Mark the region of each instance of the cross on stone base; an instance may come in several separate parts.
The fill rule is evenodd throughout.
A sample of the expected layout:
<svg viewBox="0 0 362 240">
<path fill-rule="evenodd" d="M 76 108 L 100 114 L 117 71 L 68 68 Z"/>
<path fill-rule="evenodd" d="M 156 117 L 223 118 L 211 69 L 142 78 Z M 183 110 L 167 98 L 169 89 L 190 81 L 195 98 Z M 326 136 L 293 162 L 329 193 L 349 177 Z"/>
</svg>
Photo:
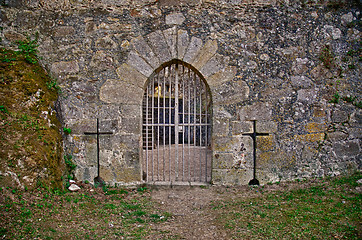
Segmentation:
<svg viewBox="0 0 362 240">
<path fill-rule="evenodd" d="M 99 120 L 97 117 L 97 131 L 95 132 L 84 132 L 85 135 L 96 135 L 97 137 L 97 177 L 95 177 L 94 182 L 96 184 L 100 184 L 100 186 L 102 186 L 106 183 L 104 181 L 100 176 L 100 168 L 99 151 L 99 137 L 100 135 L 109 134 L 113 134 L 113 132 L 100 132 L 99 129 Z"/>
<path fill-rule="evenodd" d="M 253 140 L 253 179 L 249 181 L 249 185 L 260 185 L 259 181 L 256 178 L 256 150 L 257 146 L 256 139 L 257 136 L 266 136 L 270 134 L 266 133 L 260 133 L 256 132 L 256 120 L 252 120 L 253 122 L 253 132 L 251 133 L 246 133 L 241 135 L 246 135 L 250 136 Z"/>
</svg>

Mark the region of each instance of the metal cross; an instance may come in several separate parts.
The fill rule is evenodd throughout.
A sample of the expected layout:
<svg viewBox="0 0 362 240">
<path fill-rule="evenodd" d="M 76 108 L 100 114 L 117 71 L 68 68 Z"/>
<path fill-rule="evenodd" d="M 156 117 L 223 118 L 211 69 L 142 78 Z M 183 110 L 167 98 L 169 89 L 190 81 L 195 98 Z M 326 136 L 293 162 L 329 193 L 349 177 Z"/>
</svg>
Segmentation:
<svg viewBox="0 0 362 240">
<path fill-rule="evenodd" d="M 99 129 L 99 120 L 97 117 L 97 131 L 95 132 L 84 132 L 85 135 L 97 135 L 97 177 L 94 179 L 98 182 L 100 182 L 102 181 L 100 177 L 100 168 L 99 151 L 99 135 L 108 134 L 113 134 L 113 132 L 100 132 Z"/>
<path fill-rule="evenodd" d="M 257 136 L 266 136 L 270 134 L 266 133 L 260 133 L 256 132 L 256 120 L 252 120 L 253 122 L 253 132 L 251 133 L 242 134 L 242 135 L 246 135 L 250 136 L 253 140 L 253 178 L 254 179 L 250 180 L 249 185 L 259 185 L 259 181 L 256 178 L 256 150 L 257 146 L 256 139 Z"/>
</svg>

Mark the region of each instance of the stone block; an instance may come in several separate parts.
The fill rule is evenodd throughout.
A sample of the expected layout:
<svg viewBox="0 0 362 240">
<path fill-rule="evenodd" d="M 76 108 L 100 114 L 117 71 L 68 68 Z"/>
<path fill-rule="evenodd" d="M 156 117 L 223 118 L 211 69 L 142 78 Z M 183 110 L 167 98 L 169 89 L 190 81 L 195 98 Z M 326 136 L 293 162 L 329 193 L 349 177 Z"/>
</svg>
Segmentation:
<svg viewBox="0 0 362 240">
<path fill-rule="evenodd" d="M 277 132 L 278 128 L 278 124 L 276 122 L 272 121 L 257 121 L 256 124 L 256 131 L 260 133 L 273 133 Z"/>
<path fill-rule="evenodd" d="M 165 16 L 165 21 L 167 25 L 181 25 L 185 20 L 185 18 L 182 13 L 178 12 L 176 12 Z"/>
<path fill-rule="evenodd" d="M 242 148 L 246 148 L 245 153 L 252 152 L 253 148 L 252 141 L 251 137 L 247 136 L 235 136 L 231 137 L 220 137 L 213 139 L 214 141 L 214 152 L 217 153 L 233 153 L 240 152 Z"/>
<path fill-rule="evenodd" d="M 103 49 L 116 49 L 118 46 L 115 41 L 114 41 L 108 36 L 106 37 L 105 37 L 97 39 L 96 44 L 95 42 L 96 48 Z"/>
<path fill-rule="evenodd" d="M 122 105 L 120 109 L 120 110 L 122 117 L 132 117 L 141 116 L 142 113 L 140 107 L 137 105 Z"/>
<path fill-rule="evenodd" d="M 352 127 L 354 128 L 350 128 L 349 131 L 349 137 L 352 139 L 361 139 L 362 137 L 362 128 L 360 127 Z"/>
<path fill-rule="evenodd" d="M 201 2 L 201 0 L 159 0 L 157 1 L 160 7 L 173 7 L 178 6 L 191 5 L 200 4 Z"/>
<path fill-rule="evenodd" d="M 347 25 L 352 22 L 355 18 L 352 13 L 353 12 L 350 12 L 341 16 L 341 21 L 343 25 Z"/>
<path fill-rule="evenodd" d="M 331 132 L 327 133 L 327 139 L 332 142 L 342 141 L 347 139 L 348 138 L 348 134 L 347 134 L 343 132 L 337 131 L 335 132 Z"/>
<path fill-rule="evenodd" d="M 59 26 L 61 27 L 56 27 L 53 31 L 53 36 L 56 37 L 65 37 L 70 35 L 74 35 L 75 34 L 75 30 L 74 27 L 70 26 Z"/>
<path fill-rule="evenodd" d="M 227 67 L 222 69 L 214 74 L 210 76 L 207 76 L 205 77 L 210 87 L 220 85 L 225 82 L 229 82 L 234 79 L 235 76 L 237 72 L 237 68 L 234 66 L 229 66 Z"/>
<path fill-rule="evenodd" d="M 317 105 L 312 108 L 313 117 L 316 118 L 325 118 L 326 116 L 326 112 L 325 107 L 324 107 L 320 105 Z"/>
<path fill-rule="evenodd" d="M 64 74 L 70 74 L 79 72 L 79 68 L 78 61 L 63 61 L 59 62 L 56 62 L 52 64 L 51 68 L 51 72 L 52 72 L 57 75 Z"/>
<path fill-rule="evenodd" d="M 337 143 L 333 144 L 333 149 L 336 155 L 339 157 L 348 156 L 346 157 L 356 156 L 360 154 L 361 152 L 360 147 L 358 141 L 348 141 L 350 142 L 341 143 Z"/>
<path fill-rule="evenodd" d="M 234 159 L 234 154 L 230 153 L 218 153 L 214 155 L 213 162 L 213 168 L 216 169 L 230 169 L 233 167 Z"/>
<path fill-rule="evenodd" d="M 252 133 L 253 131 L 253 123 L 250 121 L 232 121 L 232 134 L 235 135 L 240 135 L 244 133 Z"/>
<path fill-rule="evenodd" d="M 306 57 L 305 59 L 297 58 L 293 64 L 292 70 L 297 74 L 301 74 L 305 73 L 308 69 L 308 65 L 309 61 Z"/>
<path fill-rule="evenodd" d="M 322 132 L 326 131 L 327 127 L 326 123 L 310 122 L 305 126 L 305 130 L 310 133 Z"/>
<path fill-rule="evenodd" d="M 218 47 L 217 41 L 215 40 L 208 40 L 202 48 L 192 60 L 192 62 L 191 64 L 197 69 L 202 69 L 203 66 L 216 54 Z"/>
<path fill-rule="evenodd" d="M 342 34 L 341 30 L 338 28 L 331 25 L 325 25 L 322 30 L 322 34 L 324 35 L 324 38 L 329 39 L 334 39 L 332 40 L 340 39 Z"/>
<path fill-rule="evenodd" d="M 245 81 L 239 80 L 240 81 L 235 81 L 231 82 L 228 84 L 224 84 L 216 86 L 211 88 L 213 99 L 214 104 L 230 104 L 239 103 L 244 101 L 248 99 L 249 95 L 249 88 Z"/>
<path fill-rule="evenodd" d="M 142 88 L 144 87 L 147 80 L 147 77 L 146 77 L 137 70 L 131 66 L 127 64 L 122 64 L 116 71 L 120 79 L 125 82 L 129 83 L 136 86 L 140 88 Z"/>
<path fill-rule="evenodd" d="M 137 37 L 139 38 L 134 38 L 131 42 L 131 44 L 132 48 L 138 52 L 140 56 L 141 56 L 146 60 L 148 64 L 154 68 L 154 69 L 159 67 L 161 64 L 159 61 L 158 57 L 156 55 L 152 50 L 148 44 L 144 39 L 143 37 Z"/>
<path fill-rule="evenodd" d="M 174 27 L 163 31 L 164 36 L 171 53 L 171 57 L 173 58 L 177 58 L 177 31 L 176 27 Z"/>
<path fill-rule="evenodd" d="M 145 76 L 148 77 L 153 73 L 154 68 L 147 63 L 144 59 L 142 59 L 138 53 L 134 51 L 131 51 L 128 56 L 127 64 L 135 68 L 136 69 Z"/>
<path fill-rule="evenodd" d="M 69 128 L 72 130 L 72 134 L 84 135 L 84 132 L 89 132 L 96 131 L 96 119 L 70 119 L 67 123 L 67 128 Z"/>
<path fill-rule="evenodd" d="M 324 139 L 325 134 L 323 133 L 312 133 L 310 134 L 296 135 L 294 138 L 299 141 L 307 143 L 318 142 L 323 141 Z"/>
<path fill-rule="evenodd" d="M 228 153 L 217 153 L 214 155 L 213 162 L 213 168 L 216 169 L 245 169 L 243 170 L 252 169 L 253 167 L 253 156 L 252 152 L 238 151 L 234 151 L 236 152 Z"/>
<path fill-rule="evenodd" d="M 25 36 L 19 33 L 11 31 L 8 31 L 4 33 L 4 37 L 9 41 L 14 42 L 21 41 L 25 41 L 27 40 Z"/>
<path fill-rule="evenodd" d="M 189 44 L 189 37 L 187 31 L 182 29 L 177 31 L 178 36 L 177 41 L 177 58 L 179 59 L 183 59 L 186 52 L 187 48 Z"/>
<path fill-rule="evenodd" d="M 202 47 L 203 43 L 201 39 L 194 37 L 192 37 L 189 44 L 185 54 L 183 60 L 184 61 L 188 63 L 192 63 L 192 61 L 198 53 Z"/>
<path fill-rule="evenodd" d="M 230 118 L 228 119 L 232 118 L 232 115 L 227 111 L 226 111 L 224 107 L 220 105 L 213 105 L 213 117 L 216 118 Z"/>
<path fill-rule="evenodd" d="M 304 88 L 308 88 L 312 87 L 313 83 L 308 77 L 304 76 L 292 76 L 291 79 L 291 83 L 293 87 L 297 89 Z"/>
<path fill-rule="evenodd" d="M 268 103 L 259 102 L 251 105 L 248 105 L 241 108 L 238 113 L 240 120 L 244 121 L 253 120 L 271 120 L 272 116 L 272 112 L 271 105 Z"/>
<path fill-rule="evenodd" d="M 213 123 L 213 135 L 220 136 L 227 136 L 229 132 L 229 119 L 222 119 L 214 118 Z"/>
<path fill-rule="evenodd" d="M 119 149 L 128 150 L 134 150 L 139 148 L 140 142 L 139 144 L 140 132 L 139 133 L 140 128 L 136 126 L 136 122 L 140 122 L 140 119 L 135 117 L 136 118 L 130 119 L 124 119 L 124 122 L 128 123 L 132 121 L 133 121 L 133 129 L 125 127 L 124 126 L 125 124 L 122 125 L 123 128 L 122 131 L 125 132 L 124 130 L 128 130 L 128 133 L 124 135 L 117 135 L 118 139 L 116 143 L 112 143 L 116 146 L 113 147 L 118 147 Z M 136 134 L 131 134 L 134 133 Z"/>
<path fill-rule="evenodd" d="M 317 97 L 318 89 L 302 89 L 297 91 L 298 97 L 297 95 L 297 100 L 303 102 L 312 103 L 316 101 Z"/>
<path fill-rule="evenodd" d="M 143 89 L 122 81 L 111 79 L 109 79 L 101 86 L 99 96 L 100 100 L 107 103 L 124 104 L 139 104 L 139 106 L 142 102 L 143 93 Z"/>
<path fill-rule="evenodd" d="M 96 29 L 97 28 L 95 22 L 93 21 L 88 21 L 90 22 L 86 22 L 85 25 L 85 33 L 90 34 L 92 34 Z"/>
<path fill-rule="evenodd" d="M 332 121 L 337 123 L 342 122 L 347 122 L 349 118 L 349 116 L 348 112 L 341 110 L 336 110 L 332 112 Z"/>
<path fill-rule="evenodd" d="M 128 134 L 130 133 L 135 134 L 139 134 L 140 132 L 140 121 L 139 117 L 131 117 L 131 116 L 127 118 L 122 118 L 122 126 L 120 126 L 120 129 L 122 133 L 126 133 Z"/>
<path fill-rule="evenodd" d="M 90 135 L 88 136 L 83 136 L 82 138 L 84 141 L 85 144 L 84 151 L 85 149 L 84 154 L 86 165 L 87 167 L 96 168 L 97 168 L 98 161 L 97 160 L 97 144 L 96 137 L 94 136 L 90 136 Z"/>
<path fill-rule="evenodd" d="M 115 182 L 118 183 L 126 183 L 137 182 L 141 181 L 141 175 L 140 168 L 120 168 L 115 170 L 116 177 L 115 178 Z"/>
<path fill-rule="evenodd" d="M 111 69 L 115 68 L 114 67 L 114 60 L 112 55 L 108 52 L 107 52 L 100 50 L 101 51 L 97 51 L 93 56 L 90 63 L 90 67 L 97 70 L 103 71 Z"/>
<path fill-rule="evenodd" d="M 99 131 L 106 132 L 117 132 L 118 128 L 118 119 L 100 119 L 99 122 Z"/>
<path fill-rule="evenodd" d="M 157 31 L 151 33 L 146 36 L 152 48 L 157 56 L 160 60 L 161 63 L 167 62 L 171 60 L 172 58 L 171 53 L 169 50 L 169 48 L 165 39 L 162 32 L 161 31 Z"/>
<path fill-rule="evenodd" d="M 225 62 L 225 57 L 218 54 L 215 54 L 204 66 L 204 67 L 200 69 L 200 71 L 205 78 L 214 74 L 220 71 L 225 68 L 226 63 Z"/>
<path fill-rule="evenodd" d="M 253 177 L 253 170 L 251 169 L 246 170 L 244 169 L 213 169 L 212 172 L 213 180 L 212 178 L 212 183 L 216 185 L 247 185 L 249 182 Z"/>
<path fill-rule="evenodd" d="M 261 151 L 270 151 L 274 149 L 276 145 L 275 142 L 274 136 L 272 135 L 268 135 L 270 136 L 258 136 L 256 139 L 257 145 L 257 149 Z"/>
<path fill-rule="evenodd" d="M 89 118 L 93 119 L 97 118 L 102 119 L 114 119 L 118 117 L 119 111 L 119 106 L 115 104 L 99 104 L 93 103 L 95 104 L 89 104 L 82 109 L 84 118 Z"/>
</svg>

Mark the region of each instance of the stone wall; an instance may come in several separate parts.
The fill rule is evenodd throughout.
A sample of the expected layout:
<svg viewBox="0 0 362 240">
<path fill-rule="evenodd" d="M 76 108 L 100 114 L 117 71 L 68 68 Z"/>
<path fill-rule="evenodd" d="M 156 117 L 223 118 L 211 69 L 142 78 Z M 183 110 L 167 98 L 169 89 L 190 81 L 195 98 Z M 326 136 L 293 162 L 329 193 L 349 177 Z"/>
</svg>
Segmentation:
<svg viewBox="0 0 362 240">
<path fill-rule="evenodd" d="M 359 1 L 215 0 L 151 0 L 145 1 L 111 0 L 94 1 L 88 0 L 57 0 L 53 1 L 33 0 L 3 0 L 0 14 L 2 47 L 14 47 L 14 42 L 39 33 L 39 55 L 42 63 L 57 80 L 63 92 L 59 103 L 62 121 L 65 127 L 72 129 L 72 133 L 65 136 L 64 144 L 67 153 L 72 154 L 77 164 L 76 178 L 92 181 L 97 171 L 95 137 L 85 136 L 83 132 L 96 130 L 96 118 L 100 119 L 101 131 L 112 131 L 113 135 L 101 136 L 101 175 L 109 184 L 142 182 L 140 161 L 141 153 L 141 106 L 145 83 L 154 70 L 164 63 L 173 59 L 179 59 L 191 64 L 203 74 L 211 89 L 213 101 L 213 131 L 212 135 L 213 165 L 213 184 L 247 184 L 253 175 L 252 140 L 246 134 L 253 130 L 252 120 L 257 120 L 256 130 L 270 135 L 257 137 L 257 177 L 262 184 L 273 182 L 318 176 L 335 175 L 361 168 L 361 90 L 360 86 L 361 66 L 361 26 Z"/>
</svg>

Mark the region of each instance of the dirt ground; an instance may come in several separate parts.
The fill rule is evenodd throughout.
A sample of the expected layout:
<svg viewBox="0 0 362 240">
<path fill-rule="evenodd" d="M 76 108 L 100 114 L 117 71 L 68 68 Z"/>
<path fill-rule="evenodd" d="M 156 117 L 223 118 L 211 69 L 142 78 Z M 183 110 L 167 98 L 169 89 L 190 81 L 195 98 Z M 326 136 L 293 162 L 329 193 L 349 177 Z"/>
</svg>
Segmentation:
<svg viewBox="0 0 362 240">
<path fill-rule="evenodd" d="M 165 239 L 165 237 L 174 237 L 177 239 L 231 239 L 227 231 L 216 223 L 216 217 L 210 209 L 213 201 L 230 199 L 255 197 L 263 193 L 278 190 L 293 189 L 293 184 L 286 185 L 281 184 L 261 187 L 242 186 L 236 187 L 207 186 L 207 187 L 194 186 L 158 187 L 153 187 L 151 193 L 151 197 L 154 202 L 158 203 L 160 210 L 171 213 L 172 217 L 167 221 L 161 224 L 157 224 L 153 229 L 161 235 L 155 235 L 150 239 Z"/>
</svg>

